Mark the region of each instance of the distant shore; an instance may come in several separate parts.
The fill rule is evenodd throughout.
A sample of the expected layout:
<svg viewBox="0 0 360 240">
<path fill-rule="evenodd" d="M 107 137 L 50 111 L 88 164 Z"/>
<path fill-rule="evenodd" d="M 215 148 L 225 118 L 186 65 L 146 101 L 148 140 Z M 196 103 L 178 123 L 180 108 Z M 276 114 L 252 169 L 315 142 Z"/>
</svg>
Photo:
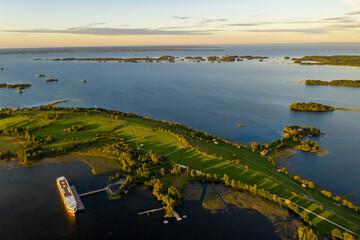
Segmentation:
<svg viewBox="0 0 360 240">
<path fill-rule="evenodd" d="M 0 49 L 0 55 L 25 54 L 39 54 L 62 53 L 76 53 L 97 52 L 146 52 L 153 51 L 157 52 L 162 51 L 225 51 L 216 46 L 163 46 L 165 47 L 157 46 L 148 46 L 146 47 L 75 47 L 53 48 L 24 48 L 4 49 Z"/>
</svg>

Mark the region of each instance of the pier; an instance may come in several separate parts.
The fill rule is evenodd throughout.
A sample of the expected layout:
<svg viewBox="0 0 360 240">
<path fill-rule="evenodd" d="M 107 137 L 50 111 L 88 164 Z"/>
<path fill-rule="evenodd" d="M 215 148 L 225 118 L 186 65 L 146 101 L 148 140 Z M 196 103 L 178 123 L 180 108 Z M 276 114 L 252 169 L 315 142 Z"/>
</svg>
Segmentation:
<svg viewBox="0 0 360 240">
<path fill-rule="evenodd" d="M 107 188 L 102 188 L 104 189 L 100 189 L 92 191 L 85 193 L 79 194 L 79 197 L 83 197 L 94 194 L 101 192 L 106 191 Z"/>
<path fill-rule="evenodd" d="M 181 221 L 182 219 L 174 209 L 172 212 L 177 221 Z"/>
<path fill-rule="evenodd" d="M 78 193 L 77 192 L 77 191 L 74 185 L 70 186 L 72 192 L 77 203 L 78 208 L 78 212 L 79 211 L 85 210 L 84 204 L 82 202 Z"/>
<path fill-rule="evenodd" d="M 158 211 L 165 209 L 165 207 L 161 207 L 163 208 L 154 209 L 142 212 L 138 213 L 138 215 L 146 214 L 149 215 L 149 213 L 150 213 Z"/>
</svg>

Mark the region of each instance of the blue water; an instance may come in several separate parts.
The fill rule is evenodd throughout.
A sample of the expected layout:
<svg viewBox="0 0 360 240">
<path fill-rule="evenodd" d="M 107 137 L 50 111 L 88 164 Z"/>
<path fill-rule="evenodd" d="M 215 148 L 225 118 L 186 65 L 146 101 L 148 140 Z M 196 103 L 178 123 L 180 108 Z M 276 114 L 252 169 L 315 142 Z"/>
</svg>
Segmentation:
<svg viewBox="0 0 360 240">
<path fill-rule="evenodd" d="M 327 136 L 316 139 L 321 147 L 329 151 L 328 156 L 320 157 L 310 153 L 297 153 L 289 162 L 288 166 L 290 174 L 296 174 L 310 179 L 323 186 L 336 194 L 353 194 L 354 199 L 360 196 L 360 184 L 358 180 L 360 169 L 360 158 L 359 154 L 360 138 L 360 112 L 337 111 L 330 113 L 317 113 L 291 112 L 286 106 L 293 102 L 306 101 L 319 102 L 337 107 L 360 107 L 360 89 L 354 88 L 323 86 L 306 86 L 302 84 L 285 82 L 312 79 L 330 80 L 339 79 L 360 79 L 360 68 L 339 66 L 311 66 L 289 65 L 277 58 L 286 56 L 297 57 L 308 55 L 360 54 L 360 45 L 353 44 L 299 45 L 223 45 L 224 52 L 135 52 L 97 53 L 71 53 L 24 55 L 0 55 L 0 67 L 5 67 L 5 71 L 0 71 L 0 82 L 15 83 L 32 83 L 32 87 L 19 94 L 10 89 L 0 89 L 0 107 L 9 107 L 16 106 L 23 107 L 36 106 L 62 99 L 80 99 L 75 102 L 68 102 L 62 106 L 100 107 L 134 113 L 160 119 L 179 122 L 220 136 L 242 142 L 260 141 L 267 142 L 280 138 L 283 126 L 293 124 L 313 126 L 321 129 Z M 205 56 L 230 54 L 243 55 L 257 55 L 275 57 L 261 63 L 256 60 L 230 63 L 195 63 L 189 62 L 161 63 L 67 62 L 33 61 L 34 58 L 95 57 L 125 57 L 144 56 L 158 57 L 165 54 L 182 57 L 187 56 Z M 46 74 L 46 78 L 59 78 L 58 82 L 45 83 L 43 78 L 35 77 L 41 73 Z M 236 124 L 243 124 L 244 128 L 238 128 Z M 89 82 L 83 83 L 83 78 Z"/>
</svg>

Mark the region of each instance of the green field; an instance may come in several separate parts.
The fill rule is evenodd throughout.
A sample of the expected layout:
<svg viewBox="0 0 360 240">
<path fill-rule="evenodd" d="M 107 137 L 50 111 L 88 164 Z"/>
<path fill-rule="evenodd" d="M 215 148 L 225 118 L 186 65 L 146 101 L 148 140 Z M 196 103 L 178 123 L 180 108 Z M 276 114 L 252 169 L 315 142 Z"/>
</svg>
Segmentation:
<svg viewBox="0 0 360 240">
<path fill-rule="evenodd" d="M 41 145 L 42 151 L 47 151 L 72 146 L 76 144 L 91 143 L 91 146 L 74 152 L 84 156 L 83 160 L 93 167 L 95 174 L 120 169 L 112 155 L 99 150 L 111 143 L 111 137 L 106 140 L 96 140 L 96 136 L 103 135 L 124 138 L 127 143 L 134 148 L 141 149 L 145 152 L 150 151 L 163 156 L 167 156 L 168 161 L 172 161 L 206 173 L 222 175 L 227 174 L 231 179 L 240 180 L 249 185 L 255 185 L 285 199 L 288 199 L 311 212 L 307 212 L 311 220 L 321 232 L 329 234 L 332 229 L 337 228 L 344 232 L 346 228 L 355 235 L 360 236 L 360 214 L 346 207 L 335 205 L 335 201 L 331 200 L 315 190 L 304 188 L 290 176 L 280 173 L 270 165 L 268 159 L 260 155 L 259 151 L 254 152 L 247 148 L 238 148 L 230 144 L 215 144 L 210 141 L 202 141 L 191 138 L 191 130 L 181 126 L 176 127 L 160 121 L 150 120 L 139 117 L 119 114 L 115 117 L 110 114 L 91 110 L 91 114 L 85 114 L 87 110 L 75 112 L 59 108 L 53 110 L 45 110 L 31 109 L 12 112 L 9 116 L 0 120 L 0 131 L 11 128 L 28 128 L 33 135 L 40 137 L 46 137 L 50 135 L 54 138 L 53 142 Z M 0 151 L 5 150 L 13 151 L 23 147 L 21 143 L 21 136 L 0 136 Z M 70 128 L 75 125 L 81 125 L 86 129 L 76 132 L 64 133 L 64 129 Z M 191 146 L 187 146 L 179 139 L 179 135 L 188 140 Z M 91 156 L 102 157 L 98 159 L 94 158 L 87 161 L 85 156 Z M 177 185 L 184 185 L 180 181 Z M 53 117 L 56 113 L 59 117 Z M 163 131 L 158 130 L 159 126 Z"/>
</svg>

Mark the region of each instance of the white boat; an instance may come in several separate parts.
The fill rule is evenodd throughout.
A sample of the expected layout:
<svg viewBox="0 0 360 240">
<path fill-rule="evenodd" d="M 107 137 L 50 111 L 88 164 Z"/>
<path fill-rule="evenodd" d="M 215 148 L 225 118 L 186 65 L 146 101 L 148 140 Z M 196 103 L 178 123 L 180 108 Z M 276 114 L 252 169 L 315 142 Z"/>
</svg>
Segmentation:
<svg viewBox="0 0 360 240">
<path fill-rule="evenodd" d="M 75 215 L 78 209 L 77 203 L 69 185 L 65 177 L 63 176 L 57 178 L 57 185 L 66 208 L 67 212 L 70 214 Z"/>
</svg>

